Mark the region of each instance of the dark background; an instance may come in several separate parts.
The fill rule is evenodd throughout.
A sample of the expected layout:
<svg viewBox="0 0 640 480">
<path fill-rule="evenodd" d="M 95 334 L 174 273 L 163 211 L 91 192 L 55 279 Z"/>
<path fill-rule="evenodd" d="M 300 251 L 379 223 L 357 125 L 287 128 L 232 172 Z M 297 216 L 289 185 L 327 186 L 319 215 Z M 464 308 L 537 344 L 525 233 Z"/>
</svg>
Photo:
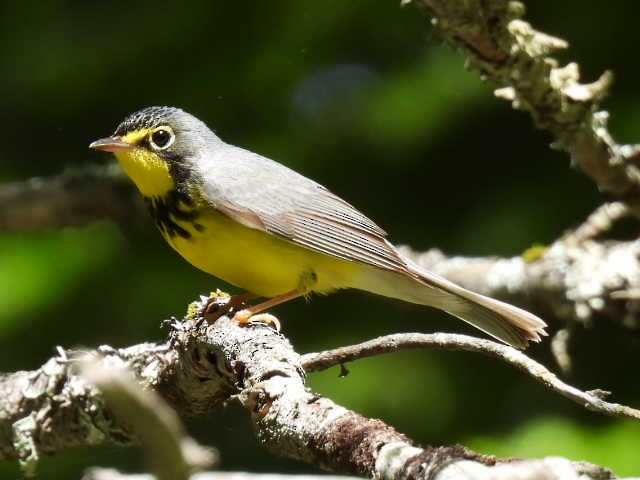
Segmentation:
<svg viewBox="0 0 640 480">
<path fill-rule="evenodd" d="M 391 233 L 392 240 L 421 250 L 436 246 L 451 254 L 516 255 L 535 243 L 547 243 L 581 221 L 602 199 L 592 183 L 569 167 L 567 155 L 548 149 L 549 135 L 534 130 L 528 117 L 492 96 L 492 88 L 463 67 L 463 58 L 437 43 L 426 19 L 413 8 L 398 8 L 399 1 L 351 0 L 249 2 L 194 0 L 185 2 L 64 1 L 0 3 L 0 182 L 56 174 L 66 167 L 108 162 L 112 158 L 86 149 L 90 141 L 109 134 L 126 114 L 148 105 L 178 105 L 204 119 L 223 139 L 272 157 L 321 182 L 366 212 Z M 193 298 L 225 284 L 189 266 L 167 246 L 150 222 L 121 228 L 105 222 L 82 229 L 0 235 L 0 371 L 35 368 L 54 353 L 54 346 L 125 346 L 166 336 L 159 326 L 161 319 L 182 314 Z M 463 443 L 484 453 L 506 456 L 562 455 L 612 466 L 621 476 L 640 473 L 637 445 L 640 425 L 588 413 L 504 365 L 472 354 L 423 351 L 369 359 L 349 365 L 350 375 L 339 379 L 337 369 L 309 377 L 312 388 L 367 416 L 380 417 L 423 444 Z M 612 112 L 611 128 L 620 141 L 638 140 L 640 71 L 635 56 L 639 4 L 629 1 L 540 0 L 529 2 L 528 18 L 537 28 L 571 41 L 562 61 L 579 60 L 585 80 L 593 80 L 605 69 L 615 70 L 616 81 L 605 107 Z M 462 323 L 434 312 L 357 292 L 343 292 L 309 302 L 297 301 L 276 309 L 288 336 L 300 352 L 329 348 L 391 332 L 440 330 L 470 332 Z M 256 471 L 314 471 L 311 466 L 272 457 L 255 444 L 245 412 L 231 405 L 208 418 L 188 421 L 188 430 L 199 440 L 222 450 L 222 468 Z M 589 355 L 570 380 L 582 387 L 613 389 L 617 400 L 640 406 L 640 393 L 633 365 L 611 362 L 592 327 L 584 336 Z M 145 470 L 139 450 L 104 447 L 66 451 L 41 461 L 40 479 L 74 479 L 90 465 L 112 466 L 131 471 Z M 16 478 L 17 466 L 0 463 L 0 478 Z M 533 354 L 553 367 L 546 343 L 535 348 Z M 552 331 L 560 326 L 551 318 Z"/>
</svg>

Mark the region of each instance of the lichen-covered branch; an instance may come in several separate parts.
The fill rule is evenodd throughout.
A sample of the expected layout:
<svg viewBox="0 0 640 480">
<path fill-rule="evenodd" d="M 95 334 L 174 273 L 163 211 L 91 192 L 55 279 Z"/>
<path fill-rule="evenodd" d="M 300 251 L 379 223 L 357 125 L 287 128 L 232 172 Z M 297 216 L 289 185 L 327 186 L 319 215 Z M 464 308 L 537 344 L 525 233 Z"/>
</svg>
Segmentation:
<svg viewBox="0 0 640 480">
<path fill-rule="evenodd" d="M 52 358 L 37 370 L 4 374 L 0 376 L 0 422 L 0 460 L 20 459 L 26 474 L 32 473 L 40 456 L 73 447 L 101 444 L 107 442 L 125 446 L 134 443 L 133 433 L 120 421 L 114 418 L 95 388 L 74 372 L 77 364 L 76 360 L 68 357 L 61 349 L 59 355 Z M 134 358 L 143 358 L 153 361 L 153 345 L 144 344 L 132 348 L 129 352 L 134 353 Z M 127 363 L 127 352 L 120 353 L 120 363 Z"/>
<path fill-rule="evenodd" d="M 222 401 L 236 398 L 250 412 L 258 441 L 274 454 L 304 461 L 333 472 L 380 478 L 408 479 L 483 478 L 583 478 L 612 479 L 616 477 L 605 468 L 559 459 L 527 460 L 502 460 L 478 454 L 460 446 L 442 447 L 423 447 L 383 422 L 362 416 L 308 390 L 304 384 L 305 373 L 300 355 L 295 352 L 285 337 L 264 325 L 243 326 L 225 316 L 210 325 L 205 322 L 175 321 L 168 342 L 159 345 L 143 344 L 124 349 L 101 347 L 100 351 L 77 354 L 62 352 L 36 371 L 10 374 L 0 377 L 0 391 L 5 398 L 0 411 L 0 459 L 20 459 L 33 464 L 41 453 L 52 453 L 69 447 L 109 442 L 124 445 L 133 442 L 133 434 L 118 415 L 106 407 L 104 397 L 78 371 L 78 365 L 90 356 L 95 364 L 111 369 L 128 368 L 141 386 L 155 390 L 183 416 L 206 415 Z"/>
<path fill-rule="evenodd" d="M 424 268 L 441 275 L 471 290 L 506 300 L 534 311 L 549 319 L 558 319 L 570 324 L 588 324 L 597 316 L 630 328 L 640 327 L 640 303 L 638 299 L 620 293 L 640 290 L 640 240 L 628 241 L 577 240 L 570 234 L 547 247 L 540 247 L 523 255 L 510 258 L 447 256 L 436 249 L 418 253 L 405 246 L 400 250 Z"/>
<path fill-rule="evenodd" d="M 554 52 L 569 46 L 565 41 L 536 30 L 524 20 L 524 6 L 521 2 L 509 0 L 406 0 L 402 3 L 418 4 L 432 18 L 432 22 L 445 42 L 465 55 L 469 66 L 479 71 L 483 77 L 498 85 L 496 95 L 511 102 L 514 108 L 525 111 L 530 114 L 537 126 L 550 132 L 555 138 L 554 146 L 569 153 L 574 164 L 594 181 L 604 191 L 630 203 L 636 210 L 640 202 L 640 170 L 633 163 L 639 152 L 637 147 L 617 144 L 607 130 L 608 112 L 598 110 L 600 101 L 607 93 L 613 75 L 606 71 L 595 83 L 581 84 L 578 65 L 574 62 L 562 67 L 552 56 Z"/>
</svg>

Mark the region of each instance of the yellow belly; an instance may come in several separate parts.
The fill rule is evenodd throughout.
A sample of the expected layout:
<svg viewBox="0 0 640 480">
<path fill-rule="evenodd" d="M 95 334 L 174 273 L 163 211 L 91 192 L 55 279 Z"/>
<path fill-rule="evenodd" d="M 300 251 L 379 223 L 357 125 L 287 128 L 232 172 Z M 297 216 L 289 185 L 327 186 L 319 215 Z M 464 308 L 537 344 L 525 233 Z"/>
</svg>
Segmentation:
<svg viewBox="0 0 640 480">
<path fill-rule="evenodd" d="M 358 264 L 310 250 L 261 231 L 246 227 L 213 210 L 209 210 L 198 218 L 198 223 L 204 227 L 204 231 L 196 231 L 190 225 L 177 222 L 191 233 L 191 238 L 164 235 L 167 242 L 190 263 L 198 268 L 242 289 L 266 297 L 271 297 L 297 289 L 325 293 L 338 289 L 357 285 L 362 270 Z"/>
</svg>

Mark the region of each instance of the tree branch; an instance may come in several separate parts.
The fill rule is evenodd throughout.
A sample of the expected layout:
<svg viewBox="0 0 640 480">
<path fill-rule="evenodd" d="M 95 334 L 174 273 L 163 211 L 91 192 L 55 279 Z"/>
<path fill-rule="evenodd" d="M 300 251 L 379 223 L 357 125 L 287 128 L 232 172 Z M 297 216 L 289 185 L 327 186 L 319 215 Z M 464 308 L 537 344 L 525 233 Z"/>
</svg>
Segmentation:
<svg viewBox="0 0 640 480">
<path fill-rule="evenodd" d="M 183 416 L 205 415 L 222 402 L 235 397 L 250 413 L 258 441 L 274 454 L 304 461 L 333 472 L 380 478 L 409 479 L 429 479 L 461 478 L 470 474 L 477 478 L 579 478 L 616 478 L 609 470 L 561 459 L 528 460 L 498 459 L 478 454 L 463 447 L 422 447 L 379 420 L 366 418 L 308 390 L 304 383 L 303 362 L 285 337 L 262 325 L 242 326 L 224 316 L 214 323 L 175 320 L 167 342 L 159 345 L 143 344 L 123 349 L 102 348 L 97 352 L 55 356 L 37 371 L 11 373 L 0 378 L 0 391 L 6 399 L 0 410 L 0 459 L 37 459 L 38 455 L 80 445 L 92 445 L 108 442 L 124 445 L 132 443 L 134 435 L 120 417 L 105 406 L 104 397 L 78 373 L 78 365 L 88 354 L 107 369 L 128 368 L 144 388 L 154 389 Z"/>
<path fill-rule="evenodd" d="M 568 44 L 563 40 L 535 30 L 523 19 L 525 11 L 523 3 L 509 0 L 404 0 L 422 7 L 432 18 L 432 22 L 446 43 L 465 55 L 469 66 L 479 71 L 483 77 L 499 85 L 495 95 L 511 102 L 514 108 L 529 113 L 537 126 L 551 133 L 555 138 L 554 146 L 569 153 L 574 164 L 597 184 L 601 190 L 629 203 L 637 212 L 640 205 L 640 171 L 633 163 L 640 151 L 636 146 L 618 145 L 607 130 L 608 112 L 598 110 L 599 102 L 607 93 L 613 75 L 607 71 L 596 81 L 590 84 L 581 84 L 578 66 L 575 62 L 561 68 L 551 54 L 555 51 L 566 48 Z"/>
<path fill-rule="evenodd" d="M 423 268 L 443 276 L 471 290 L 502 299 L 535 311 L 547 318 L 556 318 L 571 324 L 589 324 L 596 316 L 629 328 L 640 328 L 640 318 L 638 314 L 639 298 L 624 296 L 621 292 L 637 291 L 640 287 L 640 240 L 626 242 L 589 240 L 578 241 L 569 233 L 547 247 L 538 247 L 513 258 L 445 256 L 441 251 L 434 249 L 423 252 L 416 252 L 407 247 L 402 247 L 401 252 L 411 258 Z"/>
<path fill-rule="evenodd" d="M 563 382 L 554 374 L 541 364 L 514 348 L 492 341 L 464 335 L 441 333 L 428 334 L 414 333 L 403 333 L 384 336 L 358 344 L 317 353 L 302 355 L 302 364 L 306 371 L 311 372 L 325 370 L 331 367 L 361 358 L 411 349 L 421 349 L 432 348 L 457 351 L 466 351 L 483 354 L 500 360 L 513 366 L 525 373 L 551 390 L 590 410 L 612 416 L 625 417 L 640 420 L 640 411 L 620 404 L 605 402 L 602 397 L 606 393 L 599 390 L 584 392 Z"/>
<path fill-rule="evenodd" d="M 107 166 L 92 165 L 81 168 L 69 169 L 55 176 L 43 178 L 36 177 L 25 181 L 0 184 L 0 231 L 27 231 L 74 226 L 82 226 L 100 220 L 108 219 L 120 223 L 128 222 L 133 218 L 147 217 L 143 204 L 133 185 L 124 175 L 118 166 L 112 164 Z"/>
<path fill-rule="evenodd" d="M 103 347 L 96 356 L 96 364 L 130 369 L 143 387 L 156 390 L 183 415 L 205 415 L 214 405 L 234 397 L 250 412 L 258 440 L 272 452 L 318 465 L 328 470 L 378 478 L 411 479 L 489 478 L 494 479 L 616 478 L 613 473 L 602 467 L 555 458 L 539 460 L 501 460 L 477 454 L 463 447 L 422 447 L 379 420 L 371 420 L 308 391 L 304 384 L 304 363 L 285 338 L 262 326 L 241 327 L 224 316 L 212 326 L 177 321 L 167 343 L 159 345 L 143 344 L 120 350 Z M 446 42 L 464 52 L 472 66 L 501 87 L 495 93 L 531 115 L 537 125 L 555 135 L 555 145 L 569 153 L 574 163 L 603 190 L 627 203 L 637 212 L 640 205 L 640 171 L 632 162 L 640 154 L 638 147 L 618 145 L 606 129 L 607 112 L 597 111 L 599 102 L 606 93 L 611 77 L 607 72 L 593 84 L 580 84 L 577 64 L 562 67 L 549 55 L 567 42 L 536 31 L 523 20 L 523 4 L 505 0 L 412 0 L 427 9 Z M 637 302 L 640 289 L 640 242 L 594 242 L 600 231 L 597 222 L 622 210 L 597 214 L 582 228 L 553 244 L 534 260 L 445 257 L 436 251 L 412 255 L 419 263 L 472 289 L 502 298 L 520 297 L 519 304 L 549 303 L 559 318 L 589 320 L 595 311 L 614 318 L 630 311 L 624 304 Z M 100 383 L 102 394 L 77 371 L 79 359 L 62 353 L 35 371 L 7 374 L 0 377 L 0 393 L 6 400 L 0 407 L 0 459 L 20 459 L 31 469 L 40 455 L 71 447 L 109 442 L 129 446 L 136 438 L 119 409 L 109 410 L 108 384 Z M 79 225 L 103 218 L 125 221 L 140 211 L 131 186 L 111 170 L 66 173 L 47 181 L 35 180 L 0 187 L 0 230 L 11 231 Z M 582 392 L 559 381 L 553 374 L 520 353 L 488 341 L 456 336 L 380 339 L 344 350 L 304 357 L 308 367 L 394 350 L 403 344 L 410 347 L 445 346 L 484 353 L 507 361 L 540 380 L 558 393 L 602 412 L 638 418 L 637 410 L 603 401 L 597 394 Z"/>
<path fill-rule="evenodd" d="M 577 243 L 584 242 L 588 240 L 593 240 L 610 232 L 617 222 L 632 214 L 630 210 L 626 204 L 621 202 L 611 202 L 603 204 L 599 207 L 587 217 L 584 222 L 570 233 L 570 239 Z"/>
<path fill-rule="evenodd" d="M 296 475 L 288 474 L 264 474 L 248 472 L 239 472 L 218 471 L 214 472 L 203 472 L 197 473 L 191 476 L 190 480 L 361 480 L 357 477 L 338 476 L 328 475 L 310 475 L 300 474 Z M 125 474 L 113 469 L 95 468 L 90 468 L 81 479 L 83 480 L 156 480 L 157 477 L 149 474 Z"/>
</svg>

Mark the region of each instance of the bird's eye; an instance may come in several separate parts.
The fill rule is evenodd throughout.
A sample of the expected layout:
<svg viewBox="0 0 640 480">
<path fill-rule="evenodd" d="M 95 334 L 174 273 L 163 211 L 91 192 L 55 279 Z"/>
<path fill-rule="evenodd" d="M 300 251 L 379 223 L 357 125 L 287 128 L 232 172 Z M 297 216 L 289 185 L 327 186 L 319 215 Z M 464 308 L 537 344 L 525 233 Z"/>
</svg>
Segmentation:
<svg viewBox="0 0 640 480">
<path fill-rule="evenodd" d="M 174 141 L 175 137 L 171 129 L 162 127 L 158 129 L 153 132 L 149 138 L 152 147 L 157 150 L 162 150 L 168 148 Z"/>
</svg>

